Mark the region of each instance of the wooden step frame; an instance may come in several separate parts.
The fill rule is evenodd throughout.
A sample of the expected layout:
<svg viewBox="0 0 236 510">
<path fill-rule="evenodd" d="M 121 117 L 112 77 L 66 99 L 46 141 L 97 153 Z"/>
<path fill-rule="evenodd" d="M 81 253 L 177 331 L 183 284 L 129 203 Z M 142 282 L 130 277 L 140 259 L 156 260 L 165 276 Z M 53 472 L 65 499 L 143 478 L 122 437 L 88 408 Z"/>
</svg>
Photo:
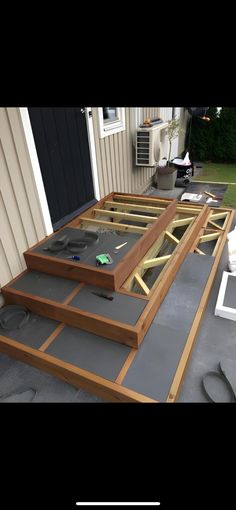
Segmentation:
<svg viewBox="0 0 236 510">
<path fill-rule="evenodd" d="M 95 394 L 108 401 L 115 402 L 155 403 L 159 400 L 154 400 L 143 394 L 133 391 L 121 385 L 127 372 L 134 360 L 137 350 L 133 348 L 119 373 L 114 383 L 93 373 L 60 360 L 44 352 L 45 348 L 53 341 L 63 328 L 63 324 L 60 324 L 56 329 L 38 350 L 19 343 L 3 336 L 0 336 L 0 351 L 21 361 L 34 366 L 61 379 L 66 382 Z M 215 259 L 209 276 L 186 342 L 176 371 L 168 392 L 167 403 L 172 403 L 177 401 L 183 379 L 191 353 L 201 322 L 211 289 L 213 285 L 216 272 L 227 237 L 234 215 L 234 211 L 229 209 L 224 209 L 228 212 L 223 229 L 223 235 L 219 237 L 219 241 L 217 251 L 214 255 Z M 196 240 L 193 241 L 190 252 L 195 251 Z"/>
<path fill-rule="evenodd" d="M 40 297 L 18 290 L 11 288 L 11 282 L 5 286 L 2 290 L 7 304 L 22 304 L 27 307 L 35 313 L 46 316 L 52 319 L 59 320 L 69 325 L 74 326 L 125 344 L 137 349 L 142 341 L 151 324 L 156 313 L 170 287 L 179 268 L 206 221 L 209 215 L 209 210 L 208 206 L 203 206 L 198 209 L 194 216 L 184 215 L 184 218 L 176 219 L 172 217 L 169 223 L 157 239 L 153 244 L 155 246 L 159 242 L 159 238 L 164 235 L 169 235 L 172 242 L 176 243 L 176 248 L 172 254 L 168 259 L 156 283 L 150 292 L 143 282 L 139 268 L 142 261 L 140 261 L 138 266 L 134 271 L 134 276 L 143 288 L 145 295 L 134 294 L 129 288 L 119 288 L 117 292 L 123 293 L 143 299 L 146 299 L 147 303 L 144 309 L 135 325 L 130 325 L 88 312 L 72 306 L 68 304 L 69 302 L 60 303 Z M 176 226 L 183 224 L 183 220 L 188 227 L 180 241 L 175 238 L 171 233 Z M 185 213 L 189 209 L 185 207 Z M 145 259 L 144 265 L 148 262 Z"/>
<path fill-rule="evenodd" d="M 118 262 L 114 268 L 109 271 L 102 267 L 97 268 L 82 262 L 62 259 L 34 252 L 34 249 L 44 243 L 45 239 L 36 244 L 24 253 L 27 268 L 48 273 L 98 286 L 104 287 L 111 290 L 117 290 L 125 280 L 129 274 L 160 234 L 174 217 L 176 212 L 177 200 L 164 201 L 163 207 L 155 219 L 151 218 L 151 224 L 150 228 L 120 223 L 118 222 L 97 219 L 98 211 L 107 213 L 104 208 L 105 200 L 112 200 L 115 194 L 111 193 L 97 203 L 68 224 L 67 227 L 82 229 L 88 228 L 88 226 L 104 228 L 108 230 L 117 230 L 142 234 L 141 238 L 136 242 L 125 256 Z M 139 223 L 138 215 L 135 215 L 134 220 Z M 140 214 L 141 221 L 144 222 L 144 215 Z M 47 238 L 53 238 L 53 234 Z M 120 221 L 124 217 L 119 217 Z M 129 221 L 131 215 L 129 213 Z"/>
</svg>

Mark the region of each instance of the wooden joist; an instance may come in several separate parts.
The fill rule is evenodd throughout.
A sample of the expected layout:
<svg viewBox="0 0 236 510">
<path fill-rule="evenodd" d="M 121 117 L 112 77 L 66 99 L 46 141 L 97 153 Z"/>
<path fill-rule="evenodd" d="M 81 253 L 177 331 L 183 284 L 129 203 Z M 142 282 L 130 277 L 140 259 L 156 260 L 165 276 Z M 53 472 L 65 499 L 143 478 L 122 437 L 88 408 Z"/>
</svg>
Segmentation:
<svg viewBox="0 0 236 510">
<path fill-rule="evenodd" d="M 83 217 L 80 218 L 81 221 L 81 225 L 85 224 L 94 225 L 98 227 L 101 227 L 113 230 L 123 231 L 142 234 L 146 232 L 149 228 L 123 224 L 112 222 L 99 220 Z"/>
<path fill-rule="evenodd" d="M 209 221 L 207 222 L 215 228 L 220 229 L 218 230 L 223 230 L 223 228 L 211 220 L 207 220 Z"/>
<path fill-rule="evenodd" d="M 177 244 L 181 241 L 174 236 L 174 235 L 167 231 L 165 233 L 166 238 L 171 242 L 173 242 Z"/>
<path fill-rule="evenodd" d="M 219 236 L 222 235 L 221 232 L 214 232 L 212 233 L 200 236 L 199 241 L 200 245 L 202 243 L 208 242 L 213 240 L 218 239 Z"/>
<path fill-rule="evenodd" d="M 226 218 L 228 214 L 228 211 L 224 211 L 222 212 L 211 214 L 209 219 L 214 221 L 214 220 Z"/>
<path fill-rule="evenodd" d="M 159 266 L 164 264 L 168 261 L 171 256 L 172 255 L 165 255 L 167 256 L 163 256 L 151 259 L 146 260 L 143 264 L 143 268 L 146 269 Z"/>
<path fill-rule="evenodd" d="M 138 202 L 144 202 L 149 204 L 153 203 L 154 204 L 160 203 L 161 204 L 165 204 L 169 205 L 171 203 L 171 199 L 167 200 L 160 198 L 147 195 L 144 196 L 140 195 L 123 195 L 115 194 L 113 197 L 114 200 L 124 200 L 134 202 L 140 203 Z"/>
<path fill-rule="evenodd" d="M 99 209 L 94 209 L 94 214 L 97 215 L 114 218 L 116 219 L 123 220 L 135 221 L 147 224 L 148 223 L 153 223 L 156 221 L 157 217 L 135 214 L 124 212 L 110 211 Z"/>
<path fill-rule="evenodd" d="M 165 207 L 151 206 L 142 205 L 138 204 L 117 202 L 113 201 L 106 201 L 104 205 L 104 208 L 112 208 L 125 211 L 131 211 L 133 210 L 143 212 L 148 212 L 156 214 L 158 214 L 162 213 L 165 209 Z"/>
<path fill-rule="evenodd" d="M 135 273 L 134 278 L 146 295 L 148 295 L 150 291 L 150 290 L 145 283 L 138 273 Z"/>
<path fill-rule="evenodd" d="M 196 247 L 194 250 L 195 252 L 201 255 L 205 255 L 205 253 L 198 248 Z"/>
<path fill-rule="evenodd" d="M 172 223 L 172 224 L 174 228 L 182 226 L 188 225 L 196 218 L 194 217 L 186 217 L 188 218 L 183 218 L 174 220 Z"/>
</svg>

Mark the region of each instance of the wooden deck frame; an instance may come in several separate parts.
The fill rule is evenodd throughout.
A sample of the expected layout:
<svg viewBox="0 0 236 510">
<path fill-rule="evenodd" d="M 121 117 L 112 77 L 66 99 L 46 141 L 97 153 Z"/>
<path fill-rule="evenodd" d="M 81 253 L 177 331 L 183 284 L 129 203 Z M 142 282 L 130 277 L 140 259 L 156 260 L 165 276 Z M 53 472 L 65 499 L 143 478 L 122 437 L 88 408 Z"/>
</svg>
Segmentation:
<svg viewBox="0 0 236 510">
<path fill-rule="evenodd" d="M 127 370 L 134 360 L 137 351 L 133 349 L 124 364 L 115 382 L 109 381 L 92 373 L 60 360 L 45 353 L 44 349 L 52 342 L 63 328 L 64 324 L 60 324 L 55 332 L 51 334 L 41 347 L 37 350 L 0 335 L 0 351 L 32 365 L 49 373 L 71 384 L 82 388 L 104 398 L 109 401 L 120 402 L 138 402 L 153 403 L 158 401 L 129 389 L 121 385 Z M 191 352 L 209 296 L 220 259 L 234 215 L 234 211 L 230 209 L 221 210 L 217 214 L 214 210 L 209 213 L 213 216 L 218 216 L 212 220 L 214 221 L 218 219 L 225 218 L 224 225 L 220 228 L 221 232 L 218 238 L 215 248 L 215 259 L 193 322 L 175 374 L 171 384 L 166 402 L 174 402 L 177 400 L 183 378 Z M 176 247 L 175 254 L 175 262 L 176 260 L 176 253 L 179 253 L 179 258 L 183 260 L 185 251 L 197 251 L 196 246 L 196 239 L 191 236 L 192 245 L 188 236 L 185 235 L 185 245 L 183 249 L 181 241 Z M 169 273 L 165 274 L 165 281 L 168 286 Z M 158 290 L 162 298 L 163 286 L 159 286 Z M 152 301 L 151 298 L 148 305 L 149 307 Z M 148 324 L 144 323 L 144 330 Z"/>
<path fill-rule="evenodd" d="M 143 258 L 139 263 L 136 269 L 130 274 L 128 278 L 124 283 L 122 288 L 125 288 L 130 291 L 132 287 L 134 279 L 137 280 L 137 272 L 141 278 L 146 270 L 150 267 L 154 267 L 161 264 L 165 265 L 174 254 L 175 250 L 170 256 L 158 257 L 158 253 L 159 253 L 166 238 L 172 243 L 177 245 L 182 243 L 186 236 L 188 236 L 191 230 L 191 226 L 196 220 L 197 216 L 181 219 L 173 220 L 149 250 Z M 175 228 L 179 226 L 186 226 L 187 224 L 188 227 L 181 238 L 182 239 L 177 239 L 172 233 Z M 157 286 L 164 273 L 164 268 L 161 273 L 151 289 L 153 290 Z M 146 291 L 149 290 L 149 292 L 145 292 L 146 295 L 148 295 L 150 291 L 144 282 L 143 282 L 146 287 Z M 201 223 L 199 223 L 197 228 L 200 230 L 201 226 Z M 204 218 L 202 220 L 203 224 L 205 223 Z"/>
<path fill-rule="evenodd" d="M 193 221 L 189 221 L 188 227 L 180 241 L 171 234 L 171 230 L 175 227 L 172 214 L 169 214 L 169 223 L 157 238 L 154 244 L 155 250 L 161 236 L 169 236 L 171 241 L 178 245 L 171 257 L 167 257 L 161 258 L 160 263 L 166 264 L 162 272 L 164 275 L 162 280 L 150 290 L 143 280 L 138 269 L 133 276 L 149 301 L 140 316 L 135 325 L 130 325 L 88 312 L 72 306 L 67 303 L 60 303 L 11 288 L 11 282 L 3 288 L 3 293 L 7 304 L 21 304 L 27 307 L 36 314 L 44 315 L 52 319 L 59 320 L 69 325 L 80 328 L 127 345 L 137 349 L 142 341 L 154 317 L 172 282 L 177 271 L 188 252 L 189 245 L 196 236 L 204 223 L 208 212 L 208 206 L 203 206 L 198 215 L 194 217 Z M 47 272 L 42 265 L 41 271 L 53 274 L 59 274 L 52 270 L 52 262 L 49 257 L 43 256 L 48 260 L 47 267 Z M 124 289 L 120 288 L 117 292 L 122 292 L 142 298 L 143 296 L 131 292 L 128 288 Z M 151 261 L 151 265 L 159 263 L 158 257 L 156 262 Z M 96 280 L 91 283 L 99 286 Z M 66 273 L 59 276 L 69 277 Z M 174 256 L 179 246 L 177 257 Z M 150 255 L 147 261 L 150 264 Z M 171 263 L 172 258 L 176 263 Z M 38 265 L 34 269 L 39 269 Z M 59 264 L 62 262 L 59 258 Z M 162 289 L 160 293 L 158 289 Z M 167 213 L 170 206 L 168 206 Z M 154 249 L 152 245 L 151 250 Z"/>
<path fill-rule="evenodd" d="M 63 324 L 60 324 L 57 329 L 37 350 L 0 335 L 0 351 L 21 361 L 34 366 L 76 387 L 82 388 L 91 393 L 99 396 L 110 402 L 158 403 L 158 400 L 152 399 L 145 395 L 129 389 L 121 385 L 125 376 L 135 357 L 137 351 L 131 350 L 114 383 L 93 373 L 62 361 L 44 352 L 42 348 L 53 341 L 63 328 Z M 227 218 L 227 223 L 223 234 L 220 238 L 220 244 L 208 279 L 185 345 L 176 371 L 170 387 L 166 401 L 168 403 L 172 403 L 177 401 L 181 386 L 191 353 L 202 319 L 220 259 L 225 243 L 235 212 L 231 210 Z"/>
<path fill-rule="evenodd" d="M 128 232 L 133 232 L 142 234 L 141 238 L 135 243 L 129 251 L 116 265 L 114 269 L 108 270 L 102 267 L 97 268 L 85 263 L 57 258 L 32 251 L 37 247 L 41 245 L 45 240 L 41 241 L 28 250 L 24 254 L 26 264 L 29 269 L 37 270 L 67 278 L 74 280 L 82 281 L 86 283 L 103 287 L 113 290 L 117 290 L 122 284 L 141 259 L 152 245 L 155 240 L 167 226 L 174 217 L 176 212 L 177 200 L 168 200 L 162 213 L 156 217 L 153 222 L 153 217 L 147 217 L 151 224 L 150 228 L 107 221 L 97 220 L 94 216 L 98 210 L 101 214 L 105 213 L 103 207 L 106 201 L 112 199 L 115 194 L 113 193 L 107 196 L 69 223 L 67 226 L 74 228 L 83 228 L 88 225 L 103 228 Z M 130 215 L 134 221 L 139 222 L 138 215 Z M 144 215 L 140 215 L 142 222 Z"/>
</svg>

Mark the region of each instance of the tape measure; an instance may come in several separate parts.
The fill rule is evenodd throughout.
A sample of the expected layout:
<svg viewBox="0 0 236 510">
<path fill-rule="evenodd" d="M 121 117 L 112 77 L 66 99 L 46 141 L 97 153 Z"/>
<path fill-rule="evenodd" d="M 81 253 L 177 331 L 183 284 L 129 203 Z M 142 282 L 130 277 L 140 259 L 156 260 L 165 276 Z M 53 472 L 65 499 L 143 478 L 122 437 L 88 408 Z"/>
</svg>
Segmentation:
<svg viewBox="0 0 236 510">
<path fill-rule="evenodd" d="M 105 254 L 101 254 L 96 256 L 96 261 L 97 265 L 108 265 L 113 263 L 113 259 L 111 257 L 109 253 Z"/>
</svg>

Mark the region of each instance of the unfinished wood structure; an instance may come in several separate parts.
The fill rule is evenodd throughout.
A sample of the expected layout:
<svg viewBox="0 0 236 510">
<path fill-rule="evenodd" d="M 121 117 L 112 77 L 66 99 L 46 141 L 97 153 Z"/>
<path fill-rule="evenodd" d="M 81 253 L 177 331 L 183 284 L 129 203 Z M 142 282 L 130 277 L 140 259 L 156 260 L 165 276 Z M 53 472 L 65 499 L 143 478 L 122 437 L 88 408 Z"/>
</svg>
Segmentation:
<svg viewBox="0 0 236 510">
<path fill-rule="evenodd" d="M 204 205 L 184 204 L 175 200 L 157 198 L 152 196 L 111 193 L 67 225 L 66 229 L 77 229 L 77 231 L 114 232 L 119 235 L 109 237 L 108 248 L 124 245 L 114 256 L 114 269 L 99 268 L 94 264 L 95 254 L 101 253 L 98 245 L 91 254 L 89 263 L 81 261 L 77 262 L 71 261 L 64 257 L 59 258 L 53 254 L 43 255 L 42 248 L 48 238 L 25 252 L 25 258 L 28 269 L 2 289 L 7 304 L 23 304 L 34 313 L 60 323 L 56 323 L 54 332 L 42 341 L 42 345 L 37 349 L 21 344 L 9 337 L 0 336 L 0 347 L 2 351 L 45 370 L 73 384 L 83 387 L 108 400 L 121 401 L 152 402 L 159 401 L 146 394 L 137 392 L 125 386 L 125 376 L 134 364 L 141 342 L 146 342 L 147 334 L 159 309 L 186 257 L 193 253 L 200 257 L 212 257 L 212 266 L 201 300 L 165 401 L 172 402 L 176 400 L 182 379 L 213 282 L 220 258 L 234 214 L 231 209 L 214 209 Z M 93 334 L 94 340 L 99 337 L 106 339 L 108 350 L 112 340 L 119 343 L 121 349 L 128 349 L 125 360 L 116 377 L 112 380 L 96 375 L 91 371 L 64 361 L 49 353 L 57 338 L 67 328 L 71 335 L 71 326 Z M 31 292 L 25 283 L 32 276 L 37 277 L 37 271 L 71 283 L 65 295 L 61 299 L 44 293 Z M 108 292 L 109 301 L 94 296 L 97 287 L 98 292 Z M 63 229 L 52 235 L 50 239 L 63 233 Z"/>
</svg>

